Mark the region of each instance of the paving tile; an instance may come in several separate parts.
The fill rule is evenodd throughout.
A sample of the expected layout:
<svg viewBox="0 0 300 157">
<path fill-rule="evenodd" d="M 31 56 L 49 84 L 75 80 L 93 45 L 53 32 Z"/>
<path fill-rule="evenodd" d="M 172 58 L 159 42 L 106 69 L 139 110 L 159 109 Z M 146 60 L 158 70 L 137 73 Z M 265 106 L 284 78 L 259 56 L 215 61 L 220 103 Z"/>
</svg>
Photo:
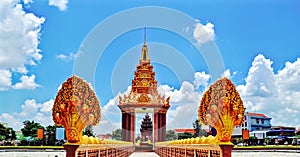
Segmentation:
<svg viewBox="0 0 300 157">
<path fill-rule="evenodd" d="M 156 153 L 152 152 L 135 152 L 128 157 L 159 157 Z"/>
</svg>

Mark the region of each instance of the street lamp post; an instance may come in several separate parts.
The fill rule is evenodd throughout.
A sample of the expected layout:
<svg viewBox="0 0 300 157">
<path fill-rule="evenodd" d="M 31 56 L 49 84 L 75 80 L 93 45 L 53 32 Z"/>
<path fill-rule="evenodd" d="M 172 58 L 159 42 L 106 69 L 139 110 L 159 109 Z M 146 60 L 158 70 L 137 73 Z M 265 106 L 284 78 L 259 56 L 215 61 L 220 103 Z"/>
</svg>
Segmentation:
<svg viewBox="0 0 300 157">
<path fill-rule="evenodd" d="M 46 140 L 46 147 L 48 144 L 48 135 L 45 136 Z"/>
</svg>

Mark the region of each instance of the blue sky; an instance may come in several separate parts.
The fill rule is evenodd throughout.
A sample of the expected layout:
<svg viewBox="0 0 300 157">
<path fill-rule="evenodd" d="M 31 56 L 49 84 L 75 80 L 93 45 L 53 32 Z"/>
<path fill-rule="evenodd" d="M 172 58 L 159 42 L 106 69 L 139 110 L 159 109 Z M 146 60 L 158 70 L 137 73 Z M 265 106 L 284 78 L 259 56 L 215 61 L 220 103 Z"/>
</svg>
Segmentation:
<svg viewBox="0 0 300 157">
<path fill-rule="evenodd" d="M 2 0 L 0 5 L 0 120 L 19 130 L 22 126 L 22 122 L 27 119 L 37 121 L 45 125 L 52 124 L 51 108 L 60 84 L 73 74 L 82 74 L 77 72 L 76 64 L 84 71 L 91 63 L 82 58 L 93 60 L 96 66 L 92 72 L 81 77 L 92 83 L 100 101 L 103 113 L 103 121 L 95 128 L 98 133 L 107 132 L 119 127 L 120 117 L 116 106 L 118 93 L 126 92 L 127 88 L 130 84 L 135 66 L 138 62 L 143 41 L 143 27 L 133 27 L 136 22 L 147 27 L 147 41 L 149 49 L 149 55 L 155 70 L 161 93 L 171 96 L 171 108 L 168 113 L 169 128 L 189 127 L 195 117 L 202 93 L 215 78 L 211 75 L 215 72 L 208 68 L 222 67 L 223 71 L 217 70 L 217 74 L 229 77 L 237 87 L 248 111 L 264 113 L 272 118 L 272 125 L 286 125 L 298 127 L 300 122 L 299 109 L 300 86 L 298 82 L 300 78 L 300 48 L 298 43 L 300 34 L 300 14 L 298 1 L 263 1 L 259 2 L 249 1 L 178 1 L 174 2 L 162 1 L 127 1 L 117 2 L 88 0 L 84 1 L 68 0 L 23 0 Z M 110 43 L 101 51 L 85 52 L 85 44 L 93 44 L 97 48 L 103 47 L 101 42 L 110 39 Z M 205 62 L 207 58 L 202 53 L 209 55 L 216 52 L 222 61 L 212 58 L 209 63 Z M 104 29 L 103 24 L 111 19 L 116 21 Z M 189 18 L 180 18 L 177 14 L 165 15 L 169 10 Z M 162 12 L 144 13 L 147 8 L 150 12 L 158 8 Z M 126 13 L 131 12 L 138 18 L 126 17 Z M 118 32 L 126 26 L 131 28 L 118 34 Z M 96 34 L 92 43 L 87 40 Z M 97 29 L 105 32 L 102 34 L 97 34 Z M 116 34 L 113 39 L 107 37 L 112 34 Z M 166 17 L 173 18 L 158 22 Z M 124 15 L 126 18 L 117 18 Z M 292 117 L 292 121 L 287 116 Z"/>
</svg>

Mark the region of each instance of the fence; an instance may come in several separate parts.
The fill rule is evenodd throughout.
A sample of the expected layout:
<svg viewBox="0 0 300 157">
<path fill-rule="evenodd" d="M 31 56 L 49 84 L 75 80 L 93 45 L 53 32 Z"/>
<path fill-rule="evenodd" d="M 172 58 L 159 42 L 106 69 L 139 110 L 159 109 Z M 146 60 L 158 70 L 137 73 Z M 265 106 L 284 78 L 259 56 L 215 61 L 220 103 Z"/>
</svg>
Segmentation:
<svg viewBox="0 0 300 157">
<path fill-rule="evenodd" d="M 66 144 L 65 143 L 64 148 L 66 151 L 66 157 L 128 157 L 134 150 L 134 148 L 132 144 L 86 144 L 78 145 L 70 144 Z"/>
<path fill-rule="evenodd" d="M 165 142 L 159 142 L 155 143 L 155 153 L 162 157 L 231 157 L 231 152 L 233 148 L 233 144 L 229 143 L 225 143 L 221 144 L 215 143 L 211 140 L 210 142 L 206 137 L 203 142 L 200 142 L 200 138 L 191 138 L 193 139 L 188 139 L 175 141 Z"/>
</svg>

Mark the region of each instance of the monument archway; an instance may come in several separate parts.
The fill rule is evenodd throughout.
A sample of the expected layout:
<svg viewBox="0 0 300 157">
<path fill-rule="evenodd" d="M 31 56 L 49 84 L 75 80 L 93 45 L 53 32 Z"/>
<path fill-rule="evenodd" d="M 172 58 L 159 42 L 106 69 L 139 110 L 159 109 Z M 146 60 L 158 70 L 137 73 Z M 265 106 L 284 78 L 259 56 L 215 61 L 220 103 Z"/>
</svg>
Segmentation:
<svg viewBox="0 0 300 157">
<path fill-rule="evenodd" d="M 169 101 L 170 98 L 165 98 L 165 96 L 158 93 L 157 86 L 157 82 L 155 79 L 155 73 L 148 57 L 148 50 L 145 38 L 141 53 L 141 57 L 134 73 L 134 77 L 132 81 L 132 86 L 131 90 L 129 94 L 124 94 L 123 96 L 119 96 L 119 102 L 118 107 L 120 108 L 122 115 L 122 140 L 125 141 L 134 142 L 135 132 L 135 119 L 136 111 L 149 109 L 153 110 L 153 139 L 152 143 L 164 141 L 166 140 L 166 115 L 168 110 L 170 106 Z"/>
</svg>

